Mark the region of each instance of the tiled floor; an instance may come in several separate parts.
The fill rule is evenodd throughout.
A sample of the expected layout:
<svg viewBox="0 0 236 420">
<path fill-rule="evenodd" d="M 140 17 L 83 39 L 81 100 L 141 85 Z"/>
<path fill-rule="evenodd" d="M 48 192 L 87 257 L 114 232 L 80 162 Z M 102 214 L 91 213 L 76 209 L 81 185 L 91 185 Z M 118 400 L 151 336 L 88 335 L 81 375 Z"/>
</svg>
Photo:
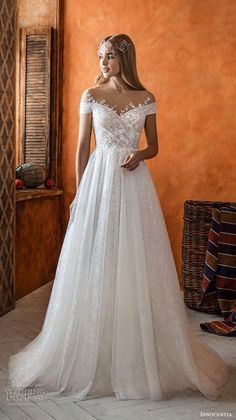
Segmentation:
<svg viewBox="0 0 236 420">
<path fill-rule="evenodd" d="M 215 349 L 232 368 L 231 378 L 220 398 L 214 402 L 207 399 L 201 394 L 184 392 L 164 401 L 138 400 L 127 400 L 119 401 L 113 396 L 102 398 L 79 401 L 70 396 L 51 398 L 43 398 L 29 400 L 25 399 L 15 400 L 10 398 L 6 388 L 7 366 L 9 355 L 15 353 L 35 337 L 40 332 L 51 289 L 52 282 L 16 302 L 16 309 L 3 316 L 0 320 L 1 339 L 0 344 L 0 419 L 27 420 L 25 419 L 47 420 L 51 419 L 62 420 L 72 419 L 87 420 L 97 419 L 108 420 L 116 419 L 129 420 L 193 420 L 209 418 L 225 418 L 236 419 L 236 354 L 235 349 L 236 339 L 217 336 L 202 331 L 199 325 L 200 322 L 210 319 L 218 319 L 214 316 L 187 309 L 192 327 L 196 335 L 201 335 L 207 343 Z"/>
</svg>

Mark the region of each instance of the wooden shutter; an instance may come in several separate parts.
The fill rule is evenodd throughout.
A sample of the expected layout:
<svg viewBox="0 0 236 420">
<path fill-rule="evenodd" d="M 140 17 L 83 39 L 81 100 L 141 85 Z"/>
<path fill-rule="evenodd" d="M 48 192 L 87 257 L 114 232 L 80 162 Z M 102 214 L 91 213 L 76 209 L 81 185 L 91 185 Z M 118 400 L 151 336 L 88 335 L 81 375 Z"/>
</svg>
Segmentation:
<svg viewBox="0 0 236 420">
<path fill-rule="evenodd" d="M 21 163 L 31 162 L 43 165 L 49 170 L 50 164 L 50 116 L 51 112 L 50 101 L 51 93 L 50 89 L 51 73 L 51 37 L 52 27 L 37 27 L 35 28 L 20 28 L 20 35 L 21 48 L 20 61 L 20 94 L 21 101 L 20 124 L 21 152 Z"/>
</svg>

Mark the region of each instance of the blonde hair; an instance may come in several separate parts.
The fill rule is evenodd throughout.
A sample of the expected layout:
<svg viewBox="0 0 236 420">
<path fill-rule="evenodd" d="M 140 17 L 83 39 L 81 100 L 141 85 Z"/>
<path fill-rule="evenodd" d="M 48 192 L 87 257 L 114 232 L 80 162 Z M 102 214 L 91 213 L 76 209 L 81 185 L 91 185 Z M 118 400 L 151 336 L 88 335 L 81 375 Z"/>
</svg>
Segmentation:
<svg viewBox="0 0 236 420">
<path fill-rule="evenodd" d="M 138 76 L 136 64 L 136 53 L 134 44 L 129 36 L 125 34 L 119 34 L 117 35 L 113 35 L 105 37 L 101 42 L 100 45 L 109 40 L 109 41 L 118 55 L 120 59 L 120 73 L 122 78 L 126 84 L 135 90 L 141 90 L 146 89 L 140 81 Z M 95 84 L 100 85 L 107 82 L 107 79 L 104 78 L 102 71 L 95 77 L 94 82 Z M 123 52 L 116 48 L 115 45 L 119 44 L 124 40 L 130 44 L 130 45 L 125 52 Z"/>
</svg>

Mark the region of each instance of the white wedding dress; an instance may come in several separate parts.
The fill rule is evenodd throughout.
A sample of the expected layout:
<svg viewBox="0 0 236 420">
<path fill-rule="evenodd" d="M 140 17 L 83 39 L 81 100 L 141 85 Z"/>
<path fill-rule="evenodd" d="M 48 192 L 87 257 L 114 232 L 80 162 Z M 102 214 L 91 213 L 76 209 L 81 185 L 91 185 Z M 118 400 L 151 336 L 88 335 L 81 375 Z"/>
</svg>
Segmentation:
<svg viewBox="0 0 236 420">
<path fill-rule="evenodd" d="M 147 398 L 159 400 L 176 392 L 186 390 L 200 391 L 209 399 L 216 399 L 229 378 L 230 370 L 217 352 L 193 334 L 179 287 L 177 274 L 167 230 L 156 190 L 145 161 L 141 161 L 135 170 L 130 171 L 120 166 L 127 154 L 138 149 L 140 136 L 147 114 L 156 114 L 156 102 L 152 102 L 149 96 L 139 104 L 128 103 L 121 112 L 104 100 L 95 100 L 90 90 L 86 90 L 87 99 L 80 102 L 80 114 L 91 112 L 96 146 L 90 157 L 73 201 L 73 207 L 61 250 L 50 299 L 41 332 L 34 340 L 9 359 L 9 383 L 12 387 L 23 389 L 29 386 L 42 386 L 43 392 L 53 395 L 64 393 L 73 395 L 80 399 L 104 396 L 113 394 L 119 399 L 136 399 Z"/>
</svg>

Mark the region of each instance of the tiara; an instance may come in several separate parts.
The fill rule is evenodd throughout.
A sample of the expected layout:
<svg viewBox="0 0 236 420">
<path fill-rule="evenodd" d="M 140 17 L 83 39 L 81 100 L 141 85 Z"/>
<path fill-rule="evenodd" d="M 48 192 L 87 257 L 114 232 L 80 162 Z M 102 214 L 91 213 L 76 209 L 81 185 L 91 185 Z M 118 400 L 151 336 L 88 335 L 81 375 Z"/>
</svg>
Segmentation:
<svg viewBox="0 0 236 420">
<path fill-rule="evenodd" d="M 114 50 L 117 50 L 117 48 L 120 52 L 125 53 L 132 44 L 128 42 L 124 39 L 120 40 L 122 41 L 116 42 L 113 46 Z M 108 48 L 109 42 L 110 44 L 109 40 L 102 42 L 101 40 L 100 46 L 98 52 L 99 55 L 99 52 L 106 52 L 104 51 Z"/>
<path fill-rule="evenodd" d="M 125 53 L 132 44 L 128 42 L 124 39 L 123 38 L 120 42 L 116 42 L 114 46 L 114 48 L 119 50 L 123 53 Z"/>
</svg>

